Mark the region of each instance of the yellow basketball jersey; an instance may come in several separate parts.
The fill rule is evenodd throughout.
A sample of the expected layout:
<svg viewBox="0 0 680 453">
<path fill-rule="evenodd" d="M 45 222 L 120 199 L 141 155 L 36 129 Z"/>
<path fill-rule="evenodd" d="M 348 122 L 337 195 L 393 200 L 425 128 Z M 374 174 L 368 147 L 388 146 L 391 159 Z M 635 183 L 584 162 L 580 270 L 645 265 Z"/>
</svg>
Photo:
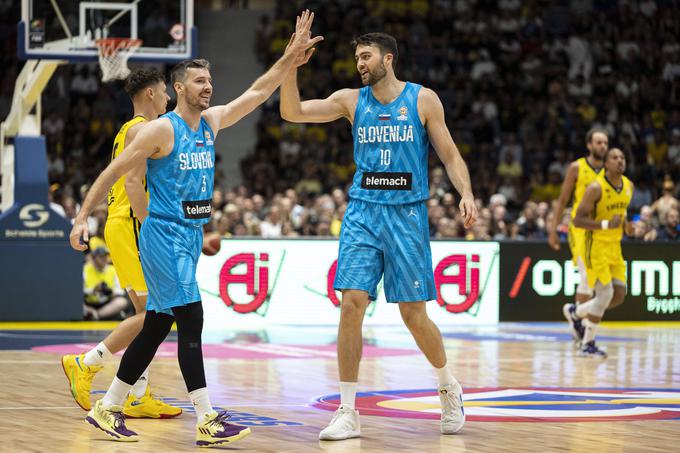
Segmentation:
<svg viewBox="0 0 680 453">
<path fill-rule="evenodd" d="M 135 217 L 130 204 L 129 199 L 125 190 L 125 176 L 123 176 L 113 185 L 108 194 L 108 218 L 119 217 Z M 111 157 L 112 162 L 123 151 L 128 130 L 133 126 L 147 120 L 141 116 L 136 116 L 121 127 L 114 140 L 113 149 Z M 144 186 L 148 199 L 148 191 L 145 179 Z"/>
<path fill-rule="evenodd" d="M 633 194 L 632 185 L 629 179 L 622 175 L 622 187 L 614 187 L 606 177 L 603 170 L 595 182 L 601 186 L 601 198 L 596 204 L 594 213 L 594 220 L 600 222 L 603 220 L 610 220 L 616 215 L 621 216 L 622 220 L 625 219 L 627 209 Z M 597 240 L 611 242 L 621 241 L 623 236 L 623 220 L 621 224 L 618 228 L 611 228 L 604 230 L 599 229 L 592 231 L 592 237 Z"/>
<path fill-rule="evenodd" d="M 571 214 L 572 220 L 576 215 L 577 209 L 588 185 L 592 183 L 597 178 L 599 173 L 601 173 L 600 169 L 596 169 L 592 167 L 586 157 L 577 159 L 579 169 L 578 170 L 578 174 L 574 188 L 574 199 Z"/>
</svg>

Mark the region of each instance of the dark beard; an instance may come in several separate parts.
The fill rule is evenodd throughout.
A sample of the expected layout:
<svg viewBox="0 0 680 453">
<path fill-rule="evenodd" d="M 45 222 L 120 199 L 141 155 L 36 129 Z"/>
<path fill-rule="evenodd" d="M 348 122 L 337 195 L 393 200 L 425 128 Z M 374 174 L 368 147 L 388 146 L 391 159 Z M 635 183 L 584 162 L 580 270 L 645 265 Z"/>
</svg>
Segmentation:
<svg viewBox="0 0 680 453">
<path fill-rule="evenodd" d="M 201 103 L 202 102 L 199 96 L 198 95 L 193 99 L 188 99 L 187 97 L 187 104 L 191 107 L 197 109 L 195 110 L 203 111 L 210 107 L 206 107 L 202 106 Z"/>
<path fill-rule="evenodd" d="M 381 80 L 386 76 L 386 69 L 383 63 L 380 66 L 376 68 L 375 72 L 373 72 L 369 71 L 367 83 L 364 85 L 369 85 L 373 86 Z"/>
</svg>

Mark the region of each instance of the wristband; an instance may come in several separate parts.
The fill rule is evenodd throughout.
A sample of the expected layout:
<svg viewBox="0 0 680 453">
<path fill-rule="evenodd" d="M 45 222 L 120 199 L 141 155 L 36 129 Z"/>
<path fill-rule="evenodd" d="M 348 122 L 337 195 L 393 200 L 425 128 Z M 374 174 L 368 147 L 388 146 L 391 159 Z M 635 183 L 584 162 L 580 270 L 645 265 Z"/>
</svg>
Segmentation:
<svg viewBox="0 0 680 453">
<path fill-rule="evenodd" d="M 602 220 L 601 223 L 601 229 L 604 230 L 608 229 L 609 223 L 609 221 L 607 220 Z"/>
</svg>

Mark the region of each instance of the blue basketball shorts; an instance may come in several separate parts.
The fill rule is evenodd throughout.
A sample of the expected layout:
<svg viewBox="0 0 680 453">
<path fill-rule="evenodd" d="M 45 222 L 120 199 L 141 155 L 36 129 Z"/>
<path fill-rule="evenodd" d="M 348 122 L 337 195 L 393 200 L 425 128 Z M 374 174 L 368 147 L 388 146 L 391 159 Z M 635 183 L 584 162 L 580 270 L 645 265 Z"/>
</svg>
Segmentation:
<svg viewBox="0 0 680 453">
<path fill-rule="evenodd" d="M 334 284 L 335 290 L 354 289 L 368 291 L 370 301 L 377 299 L 377 287 L 384 273 L 384 288 L 387 302 L 408 302 L 432 300 L 437 298 L 432 266 L 427 209 L 425 202 L 400 205 L 386 205 L 351 199 L 344 217 L 340 238 L 338 265 Z"/>
<path fill-rule="evenodd" d="M 172 314 L 172 308 L 187 305 L 201 300 L 196 277 L 196 267 L 202 249 L 203 233 L 201 226 L 189 226 L 169 220 L 148 216 L 141 226 L 139 246 L 143 272 L 148 288 L 147 310 L 162 313 Z"/>
</svg>

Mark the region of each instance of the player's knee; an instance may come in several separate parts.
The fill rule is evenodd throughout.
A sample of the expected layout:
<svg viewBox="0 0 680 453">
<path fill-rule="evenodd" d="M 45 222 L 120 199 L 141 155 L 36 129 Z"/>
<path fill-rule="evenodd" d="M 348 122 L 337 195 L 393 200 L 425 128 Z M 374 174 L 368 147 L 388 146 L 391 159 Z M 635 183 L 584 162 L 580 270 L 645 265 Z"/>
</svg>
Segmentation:
<svg viewBox="0 0 680 453">
<path fill-rule="evenodd" d="M 202 303 L 200 301 L 179 307 L 174 307 L 172 310 L 177 323 L 178 335 L 184 337 L 200 340 L 203 324 L 203 312 Z"/>
<path fill-rule="evenodd" d="M 135 314 L 142 314 L 146 312 L 146 304 L 147 296 L 145 295 L 140 296 L 133 291 L 129 291 L 129 295 L 135 309 Z"/>
<path fill-rule="evenodd" d="M 347 291 L 343 293 L 341 308 L 343 316 L 359 317 L 362 318 L 369 302 L 368 297 L 364 292 Z"/>
<path fill-rule="evenodd" d="M 610 283 L 606 285 L 601 285 L 598 283 L 595 290 L 595 300 L 589 314 L 601 318 L 607 308 L 610 304 L 612 300 L 614 293 L 613 285 Z"/>
</svg>

